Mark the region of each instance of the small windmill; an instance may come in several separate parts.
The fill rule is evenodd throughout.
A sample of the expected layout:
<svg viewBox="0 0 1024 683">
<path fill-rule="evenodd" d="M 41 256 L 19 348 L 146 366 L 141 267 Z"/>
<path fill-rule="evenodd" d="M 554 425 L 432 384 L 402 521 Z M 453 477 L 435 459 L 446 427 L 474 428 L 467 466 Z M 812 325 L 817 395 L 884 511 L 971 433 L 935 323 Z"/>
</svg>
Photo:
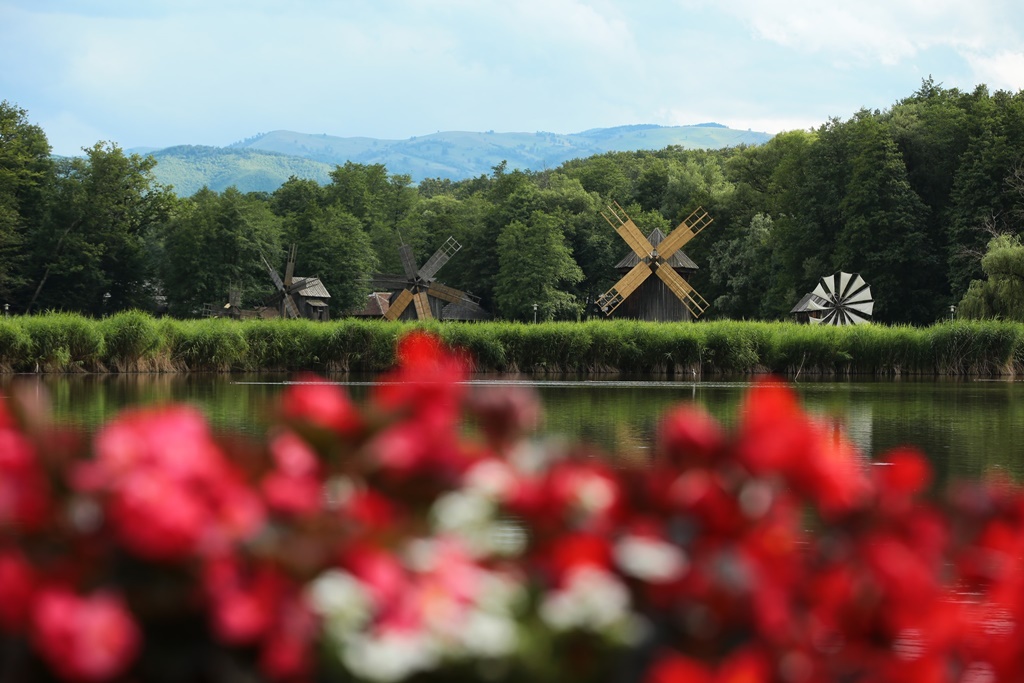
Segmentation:
<svg viewBox="0 0 1024 683">
<path fill-rule="evenodd" d="M 840 326 L 861 324 L 869 321 L 873 313 L 873 298 L 869 286 L 858 273 L 848 273 L 840 271 L 829 276 L 822 277 L 814 290 L 803 298 L 791 312 L 799 314 L 806 314 L 810 323 Z"/>
<path fill-rule="evenodd" d="M 277 290 L 269 302 L 278 306 L 281 317 L 288 318 L 306 317 L 316 320 L 326 320 L 328 316 L 328 304 L 323 300 L 331 297 L 318 277 L 294 277 L 294 269 L 297 249 L 294 243 L 290 249 L 283 280 L 261 252 L 261 258 L 269 273 Z"/>
<path fill-rule="evenodd" d="M 617 202 L 602 215 L 631 248 L 637 260 L 636 264 L 610 289 L 597 299 L 598 308 L 606 315 L 610 315 L 644 284 L 653 272 L 696 319 L 706 310 L 708 303 L 673 267 L 682 255 L 681 248 L 713 221 L 703 208 L 698 208 L 685 219 L 666 237 L 655 243 L 643 234 Z"/>
<path fill-rule="evenodd" d="M 431 298 L 459 305 L 459 310 L 472 309 L 480 309 L 478 299 L 467 293 L 437 282 L 434 277 L 443 265 L 456 253 L 460 250 L 461 246 L 453 237 L 449 237 L 441 247 L 418 270 L 412 247 L 404 243 L 399 246 L 399 253 L 404 275 L 390 274 L 379 274 L 372 277 L 371 286 L 375 289 L 384 289 L 398 292 L 383 315 L 386 320 L 396 320 L 403 314 L 410 303 L 414 304 L 415 317 L 421 321 L 436 317 L 431 305 Z"/>
</svg>

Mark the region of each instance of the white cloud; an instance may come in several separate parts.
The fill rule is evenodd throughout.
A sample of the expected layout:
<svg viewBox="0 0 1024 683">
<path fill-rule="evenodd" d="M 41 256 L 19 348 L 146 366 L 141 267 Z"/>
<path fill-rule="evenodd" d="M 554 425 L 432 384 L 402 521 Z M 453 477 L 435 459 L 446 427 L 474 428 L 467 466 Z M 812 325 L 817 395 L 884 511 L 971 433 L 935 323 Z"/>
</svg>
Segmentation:
<svg viewBox="0 0 1024 683">
<path fill-rule="evenodd" d="M 1002 52 L 991 56 L 969 55 L 968 60 L 975 76 L 976 82 L 985 83 L 993 90 L 1000 89 L 1015 92 L 1024 89 L 1024 52 Z"/>
<path fill-rule="evenodd" d="M 727 0 L 719 7 L 749 25 L 756 36 L 804 53 L 822 53 L 839 62 L 894 64 L 931 48 L 940 47 L 977 51 L 1019 45 L 1021 37 L 1014 27 L 1021 26 L 1022 13 L 1018 5 L 998 0 L 979 0 L 969 3 L 958 0 L 861 0 L 856 3 L 826 4 L 816 0 L 789 0 L 767 3 L 756 0 Z"/>
</svg>

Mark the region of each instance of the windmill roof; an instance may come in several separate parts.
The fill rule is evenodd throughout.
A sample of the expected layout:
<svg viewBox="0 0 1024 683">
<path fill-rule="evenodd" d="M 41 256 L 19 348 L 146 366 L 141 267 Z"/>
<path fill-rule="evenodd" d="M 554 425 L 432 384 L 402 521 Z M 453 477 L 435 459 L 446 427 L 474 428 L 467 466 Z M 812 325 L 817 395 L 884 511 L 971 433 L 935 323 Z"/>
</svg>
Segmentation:
<svg viewBox="0 0 1024 683">
<path fill-rule="evenodd" d="M 813 293 L 806 293 L 801 299 L 791 310 L 790 313 L 800 313 L 818 310 L 820 310 L 820 307 L 826 305 L 828 302 Z M 811 302 L 818 304 L 817 308 L 811 307 Z"/>
<path fill-rule="evenodd" d="M 667 264 L 674 269 L 678 269 L 695 271 L 699 269 L 695 262 L 691 259 L 681 250 L 677 250 L 672 256 L 667 259 Z M 618 269 L 631 269 L 639 263 L 640 258 L 635 252 L 631 251 L 615 266 Z M 656 228 L 646 236 L 648 240 L 655 249 L 665 238 L 664 234 L 660 229 Z"/>
<path fill-rule="evenodd" d="M 380 317 L 386 313 L 389 307 L 389 302 L 390 292 L 374 292 L 368 295 L 366 306 L 362 309 L 351 312 L 349 315 L 367 317 Z"/>
<path fill-rule="evenodd" d="M 326 288 L 318 277 L 309 277 L 305 278 L 295 277 L 295 284 L 299 285 L 298 289 L 294 290 L 294 293 L 302 297 L 319 298 L 332 298 Z"/>
<path fill-rule="evenodd" d="M 464 300 L 447 304 L 442 310 L 442 319 L 447 320 L 458 320 L 467 321 L 490 320 L 490 315 L 483 308 L 473 301 L 468 300 Z"/>
</svg>

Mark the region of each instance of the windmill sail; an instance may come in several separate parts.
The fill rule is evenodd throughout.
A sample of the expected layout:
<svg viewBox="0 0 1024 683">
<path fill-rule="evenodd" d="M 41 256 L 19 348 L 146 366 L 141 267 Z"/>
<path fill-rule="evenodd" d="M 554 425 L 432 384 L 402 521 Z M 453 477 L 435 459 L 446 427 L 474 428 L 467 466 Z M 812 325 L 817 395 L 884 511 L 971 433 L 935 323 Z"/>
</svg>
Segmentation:
<svg viewBox="0 0 1024 683">
<path fill-rule="evenodd" d="M 858 273 L 837 272 L 833 275 L 822 277 L 807 302 L 807 310 L 819 312 L 819 317 L 810 317 L 811 323 L 840 326 L 860 324 L 870 321 L 873 313 L 873 300 L 870 287 Z"/>
</svg>

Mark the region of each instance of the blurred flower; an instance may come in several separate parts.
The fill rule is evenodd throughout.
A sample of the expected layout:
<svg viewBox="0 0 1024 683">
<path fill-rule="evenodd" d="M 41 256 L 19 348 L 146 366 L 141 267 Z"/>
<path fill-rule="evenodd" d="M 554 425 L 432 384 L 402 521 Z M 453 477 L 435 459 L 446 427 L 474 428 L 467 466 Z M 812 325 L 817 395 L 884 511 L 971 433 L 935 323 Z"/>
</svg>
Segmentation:
<svg viewBox="0 0 1024 683">
<path fill-rule="evenodd" d="M 134 659 L 140 646 L 140 634 L 136 625 L 120 598 L 110 593 L 97 593 L 84 598 L 62 588 L 46 588 L 41 590 L 35 601 L 32 612 L 33 643 L 48 664 L 65 680 L 76 682 L 106 681 L 126 671 Z"/>
</svg>

